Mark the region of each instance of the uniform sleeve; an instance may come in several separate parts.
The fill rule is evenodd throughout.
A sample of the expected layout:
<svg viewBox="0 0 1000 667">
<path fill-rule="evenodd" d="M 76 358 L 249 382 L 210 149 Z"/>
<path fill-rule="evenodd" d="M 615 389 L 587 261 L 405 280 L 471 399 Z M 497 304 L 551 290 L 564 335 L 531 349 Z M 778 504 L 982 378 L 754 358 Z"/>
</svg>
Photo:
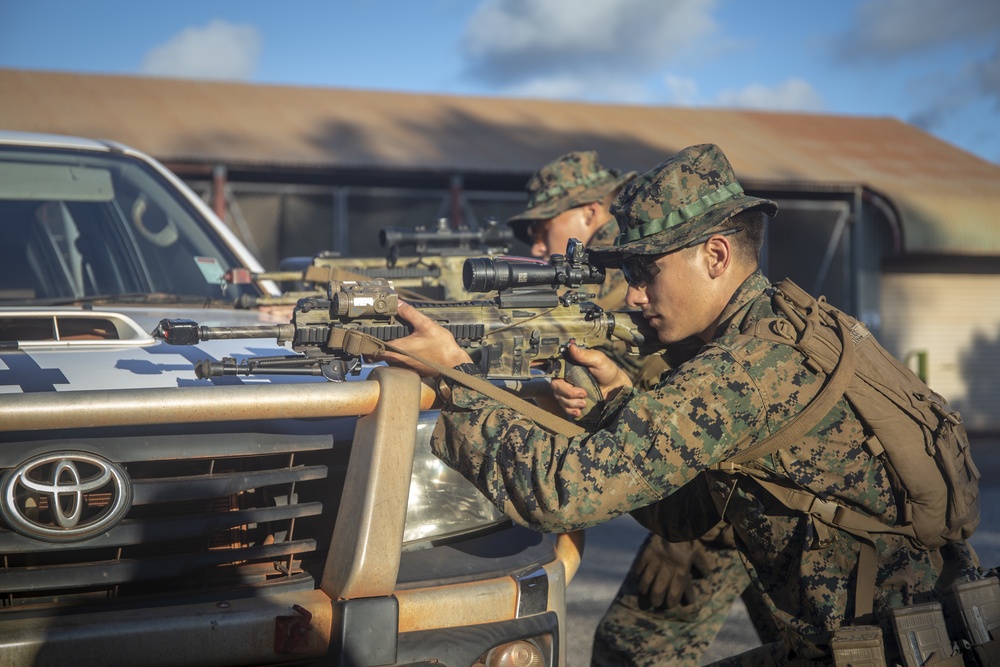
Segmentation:
<svg viewBox="0 0 1000 667">
<path fill-rule="evenodd" d="M 450 404 L 443 409 L 431 444 L 436 454 L 473 483 L 504 512 L 523 525 L 548 532 L 565 532 L 592 526 L 669 496 L 704 468 L 731 455 L 748 434 L 760 429 L 765 418 L 761 398 L 745 368 L 724 350 L 712 348 L 685 364 L 648 392 L 631 392 L 595 433 L 573 438 L 551 434 L 515 411 L 472 390 L 455 386 Z"/>
</svg>

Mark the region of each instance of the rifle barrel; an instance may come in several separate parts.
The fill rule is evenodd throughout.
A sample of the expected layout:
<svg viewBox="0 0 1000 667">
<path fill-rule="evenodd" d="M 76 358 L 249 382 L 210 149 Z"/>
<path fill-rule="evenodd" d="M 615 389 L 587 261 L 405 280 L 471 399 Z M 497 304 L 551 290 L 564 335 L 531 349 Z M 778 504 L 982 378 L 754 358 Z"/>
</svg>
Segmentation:
<svg viewBox="0 0 1000 667">
<path fill-rule="evenodd" d="M 276 325 L 258 325 L 218 327 L 200 326 L 199 331 L 199 341 L 258 338 L 283 339 L 295 330 L 291 324 L 278 324 Z"/>
<path fill-rule="evenodd" d="M 294 337 L 295 326 L 291 323 L 271 325 L 258 325 L 215 327 L 202 326 L 192 320 L 182 319 L 163 319 L 152 333 L 153 337 L 161 339 L 172 345 L 194 345 L 199 342 L 215 340 L 274 338 L 280 343 L 290 340 Z"/>
</svg>

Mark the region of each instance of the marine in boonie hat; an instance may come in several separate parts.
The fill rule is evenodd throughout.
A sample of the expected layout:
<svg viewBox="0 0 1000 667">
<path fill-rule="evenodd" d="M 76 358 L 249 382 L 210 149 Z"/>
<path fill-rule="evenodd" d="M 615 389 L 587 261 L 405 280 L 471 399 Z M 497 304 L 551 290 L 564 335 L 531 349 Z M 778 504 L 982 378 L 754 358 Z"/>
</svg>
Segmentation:
<svg viewBox="0 0 1000 667">
<path fill-rule="evenodd" d="M 510 218 L 506 221 L 518 239 L 530 245 L 532 241 L 529 231 L 529 224 L 533 221 L 550 219 L 570 209 L 598 201 L 636 176 L 638 172 L 629 172 L 622 175 L 618 170 L 604 168 L 599 162 L 597 151 L 572 151 L 555 159 L 540 168 L 527 182 L 526 187 L 529 197 L 527 210 Z"/>
<path fill-rule="evenodd" d="M 603 265 L 615 267 L 628 256 L 666 253 L 681 248 L 702 236 L 730 217 L 744 210 L 758 209 L 771 216 L 776 214 L 777 206 L 773 201 L 746 195 L 724 153 L 715 144 L 702 144 L 685 148 L 628 184 L 613 202 L 611 210 L 621 230 L 612 247 L 590 249 L 591 256 Z"/>
</svg>

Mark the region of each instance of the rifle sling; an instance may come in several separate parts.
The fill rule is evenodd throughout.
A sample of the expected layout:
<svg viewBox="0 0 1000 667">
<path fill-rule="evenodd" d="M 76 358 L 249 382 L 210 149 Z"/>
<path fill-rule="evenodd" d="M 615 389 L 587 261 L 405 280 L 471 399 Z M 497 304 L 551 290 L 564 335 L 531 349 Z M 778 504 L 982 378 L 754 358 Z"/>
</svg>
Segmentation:
<svg viewBox="0 0 1000 667">
<path fill-rule="evenodd" d="M 495 386 L 484 378 L 462 372 L 430 360 L 424 359 L 360 331 L 331 327 L 328 344 L 331 348 L 340 349 L 353 355 L 381 355 L 386 350 L 408 357 L 431 368 L 446 377 L 502 403 L 506 406 L 517 411 L 551 432 L 571 438 L 586 434 L 586 430 L 571 422 L 546 411 L 534 404 Z"/>
</svg>

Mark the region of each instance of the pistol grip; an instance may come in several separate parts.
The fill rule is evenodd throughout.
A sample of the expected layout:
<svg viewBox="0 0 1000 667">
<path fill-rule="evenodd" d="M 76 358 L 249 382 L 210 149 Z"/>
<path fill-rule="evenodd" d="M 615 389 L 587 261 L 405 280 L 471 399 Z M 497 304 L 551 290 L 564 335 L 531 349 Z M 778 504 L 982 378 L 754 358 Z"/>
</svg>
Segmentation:
<svg viewBox="0 0 1000 667">
<path fill-rule="evenodd" d="M 604 402 L 603 395 L 597 382 L 586 368 L 569 360 L 563 360 L 562 367 L 562 377 L 575 386 L 583 389 L 588 393 L 585 399 L 586 405 L 582 412 L 582 416 L 573 420 L 585 428 L 593 428 L 599 420 Z"/>
</svg>

